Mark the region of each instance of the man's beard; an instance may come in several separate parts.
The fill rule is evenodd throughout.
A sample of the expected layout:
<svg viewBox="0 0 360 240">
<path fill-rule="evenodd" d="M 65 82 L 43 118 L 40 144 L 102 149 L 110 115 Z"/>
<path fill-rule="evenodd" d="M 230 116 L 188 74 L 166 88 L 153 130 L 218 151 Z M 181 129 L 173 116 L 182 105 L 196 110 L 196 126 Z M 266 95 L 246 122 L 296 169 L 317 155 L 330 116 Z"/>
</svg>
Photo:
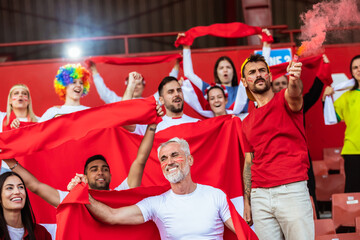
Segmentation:
<svg viewBox="0 0 360 240">
<path fill-rule="evenodd" d="M 97 190 L 109 190 L 109 184 L 111 183 L 107 183 L 103 186 L 99 186 L 95 183 L 91 183 L 89 182 L 88 184 L 90 189 Z"/>
<path fill-rule="evenodd" d="M 190 170 L 190 166 L 186 159 L 186 164 L 183 170 L 178 169 L 176 172 L 177 173 L 165 174 L 164 173 L 165 178 L 171 183 L 177 183 L 181 181 L 189 174 Z"/>
<path fill-rule="evenodd" d="M 180 107 L 175 107 L 175 106 L 171 104 L 165 105 L 168 110 L 174 113 L 181 113 L 183 111 L 183 107 L 184 103 L 182 100 Z"/>
<path fill-rule="evenodd" d="M 251 89 L 252 92 L 257 94 L 261 94 L 266 92 L 270 90 L 271 86 L 270 82 L 265 80 L 264 78 L 260 78 L 255 80 L 253 89 Z M 261 89 L 257 88 L 256 85 L 257 82 L 261 80 L 263 80 L 265 84 L 265 87 Z"/>
</svg>

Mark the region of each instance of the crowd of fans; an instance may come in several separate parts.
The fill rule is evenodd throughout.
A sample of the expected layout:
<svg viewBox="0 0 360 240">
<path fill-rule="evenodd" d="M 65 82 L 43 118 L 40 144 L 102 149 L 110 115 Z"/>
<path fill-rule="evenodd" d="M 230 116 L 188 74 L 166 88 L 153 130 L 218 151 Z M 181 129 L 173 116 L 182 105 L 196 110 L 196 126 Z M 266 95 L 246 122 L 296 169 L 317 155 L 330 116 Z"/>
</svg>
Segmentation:
<svg viewBox="0 0 360 240">
<path fill-rule="evenodd" d="M 243 218 L 250 226 L 254 224 L 255 233 L 259 239 L 314 239 L 314 229 L 313 212 L 308 190 L 316 202 L 314 177 L 311 168 L 311 162 L 306 143 L 303 114 L 320 98 L 324 85 L 317 77 L 309 93 L 304 95 L 301 79 L 302 63 L 290 61 L 286 75 L 273 80 L 267 60 L 269 56 L 252 55 L 245 59 L 241 67 L 240 79 L 236 71 L 234 62 L 227 56 L 220 57 L 214 65 L 214 82 L 209 84 L 197 76 L 193 71 L 190 47 L 183 45 L 183 64 L 185 77 L 201 91 L 208 103 L 214 117 L 227 115 L 231 106 L 237 101 L 243 101 L 241 112 L 243 147 L 245 158 L 243 177 L 244 191 L 244 207 Z M 159 146 L 158 156 L 162 172 L 171 185 L 171 190 L 161 195 L 147 198 L 134 205 L 114 209 L 96 200 L 89 195 L 90 204 L 86 205 L 89 211 L 101 221 L 111 224 L 140 224 L 150 220 L 155 222 L 163 239 L 196 239 L 200 236 L 208 236 L 212 239 L 222 239 L 225 226 L 235 232 L 225 193 L 216 188 L 194 182 L 191 176 L 191 167 L 194 163 L 187 140 L 173 138 Z M 82 105 L 80 101 L 89 91 L 91 75 L 100 98 L 107 104 L 115 102 L 142 98 L 146 82 L 141 73 L 132 72 L 127 75 L 125 94 L 121 97 L 107 87 L 104 80 L 97 71 L 96 64 L 92 63 L 88 70 L 79 64 L 68 64 L 61 67 L 55 75 L 54 85 L 56 94 L 64 101 L 64 105 L 51 107 L 40 118 L 33 113 L 30 91 L 26 85 L 17 84 L 10 88 L 6 112 L 0 112 L 0 132 L 23 127 L 33 123 L 46 121 L 59 116 L 90 108 Z M 36 223 L 27 193 L 26 187 L 56 208 L 69 193 L 54 188 L 40 181 L 14 159 L 3 159 L 0 181 L 1 200 L 0 239 L 51 239 L 44 228 Z M 140 186 L 146 163 L 152 148 L 156 133 L 173 126 L 188 123 L 195 123 L 201 120 L 186 115 L 183 110 L 186 92 L 182 90 L 184 79 L 178 80 L 179 60 L 168 76 L 164 76 L 154 96 L 158 103 L 154 111 L 163 118 L 159 124 L 122 126 L 127 130 L 143 137 L 137 156 L 131 166 L 128 176 L 115 190 L 123 190 Z M 334 102 L 338 120 L 346 123 L 345 141 L 342 153 L 345 160 L 346 184 L 346 192 L 360 192 L 360 176 L 357 172 L 360 162 L 360 148 L 359 143 L 360 129 L 358 125 L 360 90 L 360 55 L 353 58 L 350 64 L 350 71 L 355 83 L 354 87 Z M 88 158 L 85 164 L 83 174 L 76 174 L 68 184 L 69 192 L 80 182 L 87 183 L 90 189 L 101 190 L 108 190 L 111 179 L 110 168 L 105 157 L 100 154 Z M 324 95 L 332 95 L 334 91 L 327 87 Z M 179 231 L 175 226 L 181 222 L 183 226 Z M 323 61 L 326 65 L 330 61 L 324 56 Z M 254 106 L 250 112 L 250 105 Z"/>
</svg>

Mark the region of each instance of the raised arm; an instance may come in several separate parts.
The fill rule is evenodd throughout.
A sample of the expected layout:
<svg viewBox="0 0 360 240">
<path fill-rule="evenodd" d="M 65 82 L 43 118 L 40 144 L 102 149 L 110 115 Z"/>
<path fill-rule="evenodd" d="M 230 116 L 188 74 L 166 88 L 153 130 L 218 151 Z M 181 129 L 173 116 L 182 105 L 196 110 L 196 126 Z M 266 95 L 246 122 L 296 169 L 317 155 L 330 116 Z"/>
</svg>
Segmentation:
<svg viewBox="0 0 360 240">
<path fill-rule="evenodd" d="M 243 173 L 244 191 L 244 211 L 243 218 L 251 227 L 252 223 L 251 205 L 250 201 L 251 189 L 251 169 L 253 158 L 254 156 L 252 152 L 246 152 L 245 155 L 245 160 Z"/>
<path fill-rule="evenodd" d="M 141 184 L 143 174 L 146 163 L 151 151 L 155 134 L 157 124 L 150 124 L 152 125 L 148 125 L 146 132 L 139 147 L 136 159 L 135 159 L 130 168 L 127 181 L 130 188 L 134 188 L 140 186 Z"/>
<path fill-rule="evenodd" d="M 183 62 L 184 74 L 186 78 L 187 78 L 201 90 L 203 89 L 203 83 L 202 79 L 197 76 L 194 72 L 193 69 L 190 46 L 184 45 L 183 46 Z M 185 33 L 179 33 L 178 35 L 178 39 L 181 36 L 185 36 Z"/>
<path fill-rule="evenodd" d="M 90 67 L 90 69 L 92 73 L 94 83 L 97 91 L 101 99 L 106 103 L 111 103 L 115 102 L 120 101 L 123 99 L 119 96 L 113 91 L 108 88 L 105 84 L 103 79 L 99 74 L 97 70 L 96 66 L 93 62 Z"/>
<path fill-rule="evenodd" d="M 169 74 L 169 76 L 171 76 L 177 78 L 178 78 L 178 75 L 180 67 L 180 59 L 176 59 L 176 61 L 174 65 L 174 66 Z"/>
<path fill-rule="evenodd" d="M 6 159 L 4 160 L 12 171 L 20 175 L 21 177 L 24 181 L 27 188 L 32 192 L 39 196 L 47 202 L 53 206 L 56 207 L 60 204 L 60 196 L 58 191 L 54 188 L 46 184 L 39 181 L 36 177 L 23 167 L 14 159 Z"/>
<path fill-rule="evenodd" d="M 130 72 L 128 78 L 128 82 L 127 87 L 126 89 L 123 97 L 122 100 L 128 100 L 132 99 L 134 94 L 135 88 L 137 84 L 142 84 L 142 82 L 143 78 L 141 74 L 136 72 Z"/>
<path fill-rule="evenodd" d="M 90 195 L 89 196 L 90 204 L 87 204 L 86 206 L 92 215 L 101 221 L 108 224 L 115 225 L 113 224 L 135 225 L 139 224 L 144 223 L 144 219 L 139 207 L 135 205 L 128 206 L 115 209 L 108 206 L 96 200 Z"/>
<path fill-rule="evenodd" d="M 264 56 L 265 60 L 269 65 L 270 63 L 270 59 L 271 47 L 271 43 L 269 43 L 265 41 L 263 42 L 262 55 Z M 262 29 L 263 30 L 261 31 L 265 33 L 269 36 L 271 36 L 271 35 L 270 31 L 266 28 Z M 262 40 L 262 36 L 260 33 L 258 36 L 260 40 Z"/>
<path fill-rule="evenodd" d="M 300 81 L 302 63 L 300 62 L 294 62 L 290 61 L 289 65 L 287 70 L 289 74 L 289 83 L 288 87 L 285 91 L 285 98 L 288 103 L 291 110 L 295 112 L 299 111 L 302 109 L 303 105 L 303 95 L 302 97 L 303 85 L 301 79 Z"/>
</svg>

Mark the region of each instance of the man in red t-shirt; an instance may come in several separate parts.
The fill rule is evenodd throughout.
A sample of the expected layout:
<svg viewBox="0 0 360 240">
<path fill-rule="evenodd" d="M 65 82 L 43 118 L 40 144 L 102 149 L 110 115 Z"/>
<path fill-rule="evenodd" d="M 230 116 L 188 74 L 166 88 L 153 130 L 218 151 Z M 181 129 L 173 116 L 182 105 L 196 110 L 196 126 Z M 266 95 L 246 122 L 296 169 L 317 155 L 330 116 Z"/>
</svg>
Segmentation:
<svg viewBox="0 0 360 240">
<path fill-rule="evenodd" d="M 312 207 L 306 181 L 308 179 L 307 172 L 309 164 L 305 133 L 303 125 L 303 100 L 302 93 L 303 87 L 300 79 L 302 63 L 296 62 L 290 62 L 288 67 L 289 77 L 289 87 L 275 94 L 271 88 L 272 77 L 268 66 L 264 59 L 261 55 L 252 55 L 243 62 L 241 70 L 243 83 L 246 88 L 249 99 L 257 102 L 258 106 L 243 120 L 243 138 L 245 154 L 245 161 L 243 177 L 244 181 L 244 219 L 250 224 L 254 221 L 255 231 L 260 239 L 284 239 L 309 240 L 314 239 L 314 227 Z"/>
</svg>

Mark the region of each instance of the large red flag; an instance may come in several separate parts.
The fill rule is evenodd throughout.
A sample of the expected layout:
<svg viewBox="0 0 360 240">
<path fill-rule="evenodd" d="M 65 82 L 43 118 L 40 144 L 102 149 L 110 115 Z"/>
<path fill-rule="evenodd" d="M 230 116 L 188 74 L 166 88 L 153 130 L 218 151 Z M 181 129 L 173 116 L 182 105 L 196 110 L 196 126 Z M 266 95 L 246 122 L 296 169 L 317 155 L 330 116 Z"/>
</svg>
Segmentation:
<svg viewBox="0 0 360 240">
<path fill-rule="evenodd" d="M 162 121 L 157 115 L 155 110 L 156 104 L 154 97 L 150 97 L 145 99 L 137 99 L 118 102 L 73 113 L 64 115 L 47 121 L 16 129 L 0 133 L 0 157 L 3 159 L 14 157 L 29 155 L 43 150 L 52 149 L 66 142 L 76 140 L 85 137 L 87 134 L 108 128 L 134 124 L 148 124 Z"/>
<path fill-rule="evenodd" d="M 41 181 L 61 190 L 65 190 L 68 183 L 75 173 L 82 173 L 85 161 L 89 157 L 96 154 L 104 154 L 111 168 L 112 178 L 110 188 L 116 187 L 126 178 L 132 162 L 135 158 L 142 137 L 128 132 L 118 125 L 134 123 L 133 117 L 140 114 L 138 105 L 134 106 L 132 101 L 125 101 L 94 109 L 87 110 L 67 115 L 39 124 L 12 131 L 12 137 L 5 135 L 10 141 L 6 152 L 1 154 L 6 157 L 19 156 L 17 160 Z M 241 212 L 243 191 L 242 184 L 242 168 L 244 160 L 240 142 L 241 122 L 238 118 L 229 115 L 210 119 L 196 123 L 190 123 L 172 127 L 156 133 L 153 149 L 146 165 L 142 183 L 143 186 L 165 185 L 168 181 L 163 177 L 157 156 L 156 148 L 162 143 L 175 136 L 186 139 L 190 143 L 190 148 L 195 160 L 195 164 L 192 168 L 192 175 L 195 182 L 212 186 L 222 189 L 236 204 L 239 212 Z M 55 209 L 33 194 L 29 194 L 37 218 L 40 223 L 55 223 Z M 151 123 L 156 121 L 154 100 L 150 105 L 146 100 L 136 100 L 140 105 L 145 104 L 143 111 L 151 116 L 143 116 L 142 123 Z M 117 114 L 117 117 L 109 119 L 102 113 Z M 33 153 L 27 156 L 22 156 L 28 151 Z M 53 139 L 49 144 L 43 139 Z M 45 125 L 53 130 L 47 132 Z M 0 140 L 5 138 L 0 133 Z M 29 144 L 23 145 L 25 139 Z M 78 121 L 69 121 L 74 118 Z M 70 138 L 67 134 L 72 134 Z"/>
</svg>

